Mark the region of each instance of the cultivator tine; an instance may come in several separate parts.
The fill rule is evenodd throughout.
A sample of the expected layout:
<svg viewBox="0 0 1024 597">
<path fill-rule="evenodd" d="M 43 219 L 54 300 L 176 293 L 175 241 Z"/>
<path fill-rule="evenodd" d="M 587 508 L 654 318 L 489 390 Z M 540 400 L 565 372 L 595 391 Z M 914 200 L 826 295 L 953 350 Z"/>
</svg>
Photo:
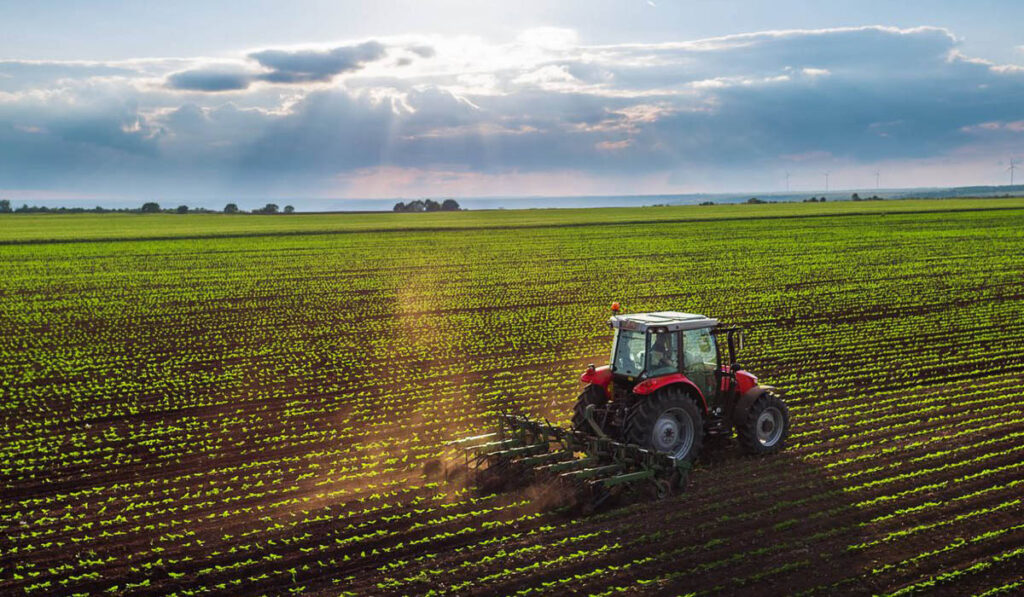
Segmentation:
<svg viewBox="0 0 1024 597">
<path fill-rule="evenodd" d="M 563 473 L 560 477 L 568 479 L 581 480 L 596 479 L 611 474 L 617 473 L 622 470 L 622 466 L 617 464 L 582 469 L 582 470 Z"/>
<path fill-rule="evenodd" d="M 482 455 L 488 458 L 512 459 L 521 456 L 534 455 L 540 452 L 548 450 L 549 446 L 546 444 L 530 444 L 530 445 L 489 452 Z"/>
<path fill-rule="evenodd" d="M 601 479 L 595 480 L 608 488 L 615 486 L 653 478 L 655 474 L 654 469 L 642 469 L 637 471 L 616 475 Z"/>
<path fill-rule="evenodd" d="M 511 438 L 502 440 L 497 442 L 493 442 L 484 445 L 478 448 L 487 451 L 497 451 L 505 449 L 512 449 L 526 446 L 527 442 L 520 438 L 516 437 Z"/>
<path fill-rule="evenodd" d="M 513 461 L 513 464 L 523 466 L 534 467 L 540 470 L 541 466 L 553 460 L 558 461 L 562 461 L 567 458 L 572 458 L 572 454 L 563 450 L 558 452 L 549 452 L 535 456 L 525 457 Z"/>
<path fill-rule="evenodd" d="M 596 464 L 599 460 L 595 457 L 585 457 L 583 458 L 575 458 L 573 459 L 538 467 L 539 471 L 553 474 L 571 470 L 584 468 Z"/>
<path fill-rule="evenodd" d="M 520 447 L 523 443 L 519 440 L 514 438 L 512 439 L 488 442 L 483 444 L 465 446 L 464 449 L 479 452 L 493 451 L 508 448 Z"/>
<path fill-rule="evenodd" d="M 446 443 L 449 445 L 464 446 L 471 445 L 475 442 L 498 438 L 500 433 L 495 432 L 486 434 L 463 438 Z"/>
</svg>

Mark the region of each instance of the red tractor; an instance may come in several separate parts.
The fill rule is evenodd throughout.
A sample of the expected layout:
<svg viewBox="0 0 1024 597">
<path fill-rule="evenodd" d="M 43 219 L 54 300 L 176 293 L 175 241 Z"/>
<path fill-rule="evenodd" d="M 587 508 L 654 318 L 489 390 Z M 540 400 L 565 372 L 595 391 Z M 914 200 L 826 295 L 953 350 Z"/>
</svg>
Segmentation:
<svg viewBox="0 0 1024 597">
<path fill-rule="evenodd" d="M 742 348 L 742 331 L 734 327 L 721 327 L 717 320 L 700 315 L 670 311 L 621 315 L 616 302 L 609 324 L 615 331 L 610 364 L 602 367 L 589 366 L 580 379 L 587 385 L 577 400 L 572 420 L 574 431 L 597 434 L 671 455 L 675 460 L 692 460 L 700 451 L 705 435 L 723 435 L 736 428 L 739 443 L 746 452 L 757 454 L 772 454 L 783 447 L 789 432 L 789 409 L 772 386 L 760 385 L 754 375 L 742 369 L 736 361 L 737 351 Z"/>
<path fill-rule="evenodd" d="M 583 491 L 591 508 L 637 482 L 650 482 L 661 497 L 684 485 L 688 473 L 707 435 L 728 435 L 735 428 L 740 445 L 749 453 L 765 455 L 782 450 L 789 432 L 789 409 L 772 386 L 759 385 L 755 376 L 741 369 L 735 355 L 742 346 L 742 331 L 735 327 L 721 327 L 717 320 L 700 315 L 677 312 L 658 312 L 621 315 L 616 302 L 609 324 L 615 331 L 609 366 L 589 366 L 580 379 L 586 386 L 574 406 L 571 429 L 519 414 L 500 414 L 497 431 L 453 442 L 465 448 L 468 462 L 484 486 L 502 486 L 506 481 L 555 477 Z"/>
</svg>

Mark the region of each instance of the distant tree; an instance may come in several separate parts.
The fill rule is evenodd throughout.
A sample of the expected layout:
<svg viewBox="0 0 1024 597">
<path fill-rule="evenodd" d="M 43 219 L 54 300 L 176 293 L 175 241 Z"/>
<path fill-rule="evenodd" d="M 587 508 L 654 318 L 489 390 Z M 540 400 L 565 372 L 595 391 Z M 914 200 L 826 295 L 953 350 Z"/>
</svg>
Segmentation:
<svg viewBox="0 0 1024 597">
<path fill-rule="evenodd" d="M 710 206 L 715 205 L 713 201 L 705 201 L 698 204 L 701 206 Z"/>
<path fill-rule="evenodd" d="M 820 202 L 824 202 L 826 201 L 826 197 L 822 196 L 820 199 Z"/>
<path fill-rule="evenodd" d="M 851 200 L 854 201 L 860 201 L 862 200 L 858 193 L 853 193 L 851 196 Z"/>
<path fill-rule="evenodd" d="M 2 199 L 0 202 L 0 213 L 11 213 L 12 211 L 10 201 L 6 199 Z"/>
<path fill-rule="evenodd" d="M 274 214 L 278 213 L 278 205 L 272 203 L 268 203 L 262 208 L 257 209 L 252 213 L 267 214 Z"/>
<path fill-rule="evenodd" d="M 441 210 L 441 204 L 433 200 L 428 198 L 423 202 L 424 204 L 425 210 L 430 212 L 437 211 Z"/>
<path fill-rule="evenodd" d="M 223 208 L 223 213 L 228 214 L 238 214 L 239 210 L 238 206 L 234 203 L 229 203 Z"/>
<path fill-rule="evenodd" d="M 755 197 L 752 197 L 745 202 L 748 204 L 761 204 L 765 203 L 764 201 L 759 199 Z"/>
<path fill-rule="evenodd" d="M 453 199 L 447 199 L 442 202 L 441 207 L 441 211 L 458 211 L 460 208 L 458 202 Z"/>
<path fill-rule="evenodd" d="M 147 202 L 142 205 L 141 210 L 142 213 L 156 213 L 160 212 L 160 207 L 158 203 L 154 202 Z"/>
<path fill-rule="evenodd" d="M 188 206 L 186 205 L 181 205 L 176 208 L 176 213 L 181 214 L 187 214 L 189 210 Z"/>
<path fill-rule="evenodd" d="M 405 211 L 412 212 L 422 212 L 426 211 L 426 206 L 424 201 L 420 200 L 415 200 L 407 203 Z"/>
<path fill-rule="evenodd" d="M 291 214 L 295 212 L 294 207 L 290 205 L 286 205 L 284 209 L 284 213 L 287 214 Z"/>
<path fill-rule="evenodd" d="M 403 202 L 399 202 L 394 205 L 393 210 L 395 212 L 402 212 L 407 211 L 406 206 Z"/>
</svg>

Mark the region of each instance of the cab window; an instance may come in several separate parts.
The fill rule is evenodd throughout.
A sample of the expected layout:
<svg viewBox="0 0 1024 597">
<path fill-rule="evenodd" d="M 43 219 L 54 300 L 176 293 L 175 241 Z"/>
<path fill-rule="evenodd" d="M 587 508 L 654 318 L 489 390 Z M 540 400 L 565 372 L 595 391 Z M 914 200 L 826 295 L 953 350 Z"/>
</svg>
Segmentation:
<svg viewBox="0 0 1024 597">
<path fill-rule="evenodd" d="M 717 367 L 717 355 L 714 337 L 708 327 L 702 329 L 688 330 L 684 332 L 683 348 L 684 354 L 684 374 L 698 387 L 705 397 L 710 397 L 714 395 L 715 381 L 715 371 Z"/>
<path fill-rule="evenodd" d="M 679 333 L 670 332 L 657 334 L 653 333 L 649 334 L 646 370 L 648 377 L 654 377 L 679 372 Z"/>
<path fill-rule="evenodd" d="M 613 372 L 629 376 L 637 376 L 643 371 L 645 358 L 645 336 L 643 332 L 619 330 L 613 349 L 612 368 Z"/>
</svg>

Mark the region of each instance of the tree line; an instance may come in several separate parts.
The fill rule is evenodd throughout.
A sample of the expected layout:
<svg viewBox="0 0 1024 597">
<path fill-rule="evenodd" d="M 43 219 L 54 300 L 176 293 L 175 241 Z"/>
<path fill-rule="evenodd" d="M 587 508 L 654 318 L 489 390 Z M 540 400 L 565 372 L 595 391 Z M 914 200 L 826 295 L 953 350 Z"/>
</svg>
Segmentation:
<svg viewBox="0 0 1024 597">
<path fill-rule="evenodd" d="M 276 203 L 268 203 L 262 207 L 254 209 L 249 212 L 240 209 L 236 203 L 227 203 L 221 213 L 230 214 L 242 214 L 246 213 L 257 214 L 280 214 L 278 213 L 291 214 L 295 212 L 294 207 L 290 205 L 286 205 L 282 211 Z M 212 210 L 198 209 L 191 209 L 184 205 L 179 206 L 173 209 L 162 209 L 157 202 L 148 202 L 143 204 L 139 211 L 142 213 L 218 213 Z"/>
<path fill-rule="evenodd" d="M 249 212 L 242 210 L 234 203 L 228 203 L 221 212 L 205 208 L 192 208 L 184 204 L 173 208 L 163 208 L 156 202 L 146 202 L 139 208 L 106 208 L 99 206 L 93 208 L 75 207 L 61 207 L 31 206 L 24 204 L 19 207 L 12 207 L 10 200 L 0 198 L 0 213 L 171 213 L 182 214 L 191 213 L 260 214 L 276 214 L 280 213 L 289 214 L 294 213 L 294 206 L 286 205 L 282 211 L 277 204 L 269 203 L 262 207 L 254 209 Z"/>
<path fill-rule="evenodd" d="M 453 199 L 446 199 L 440 203 L 432 199 L 427 199 L 423 200 L 415 200 L 408 203 L 399 202 L 394 205 L 393 212 L 423 212 L 446 211 L 460 211 L 459 203 Z"/>
<path fill-rule="evenodd" d="M 276 203 L 268 203 L 262 207 L 247 212 L 240 209 L 236 203 L 227 203 L 221 212 L 205 208 L 192 208 L 184 204 L 173 208 L 163 208 L 156 202 L 146 202 L 139 208 L 104 208 L 98 205 L 94 208 L 30 206 L 26 204 L 16 208 L 12 206 L 10 200 L 0 198 L 0 213 L 161 213 L 172 213 L 181 214 L 194 213 L 257 214 L 261 215 L 278 214 L 292 214 L 296 210 L 290 205 L 285 205 L 283 211 Z M 446 198 L 442 203 L 427 198 L 426 200 L 415 200 L 408 203 L 398 202 L 393 208 L 393 212 L 416 212 L 457 211 L 461 209 L 457 201 Z"/>
</svg>

